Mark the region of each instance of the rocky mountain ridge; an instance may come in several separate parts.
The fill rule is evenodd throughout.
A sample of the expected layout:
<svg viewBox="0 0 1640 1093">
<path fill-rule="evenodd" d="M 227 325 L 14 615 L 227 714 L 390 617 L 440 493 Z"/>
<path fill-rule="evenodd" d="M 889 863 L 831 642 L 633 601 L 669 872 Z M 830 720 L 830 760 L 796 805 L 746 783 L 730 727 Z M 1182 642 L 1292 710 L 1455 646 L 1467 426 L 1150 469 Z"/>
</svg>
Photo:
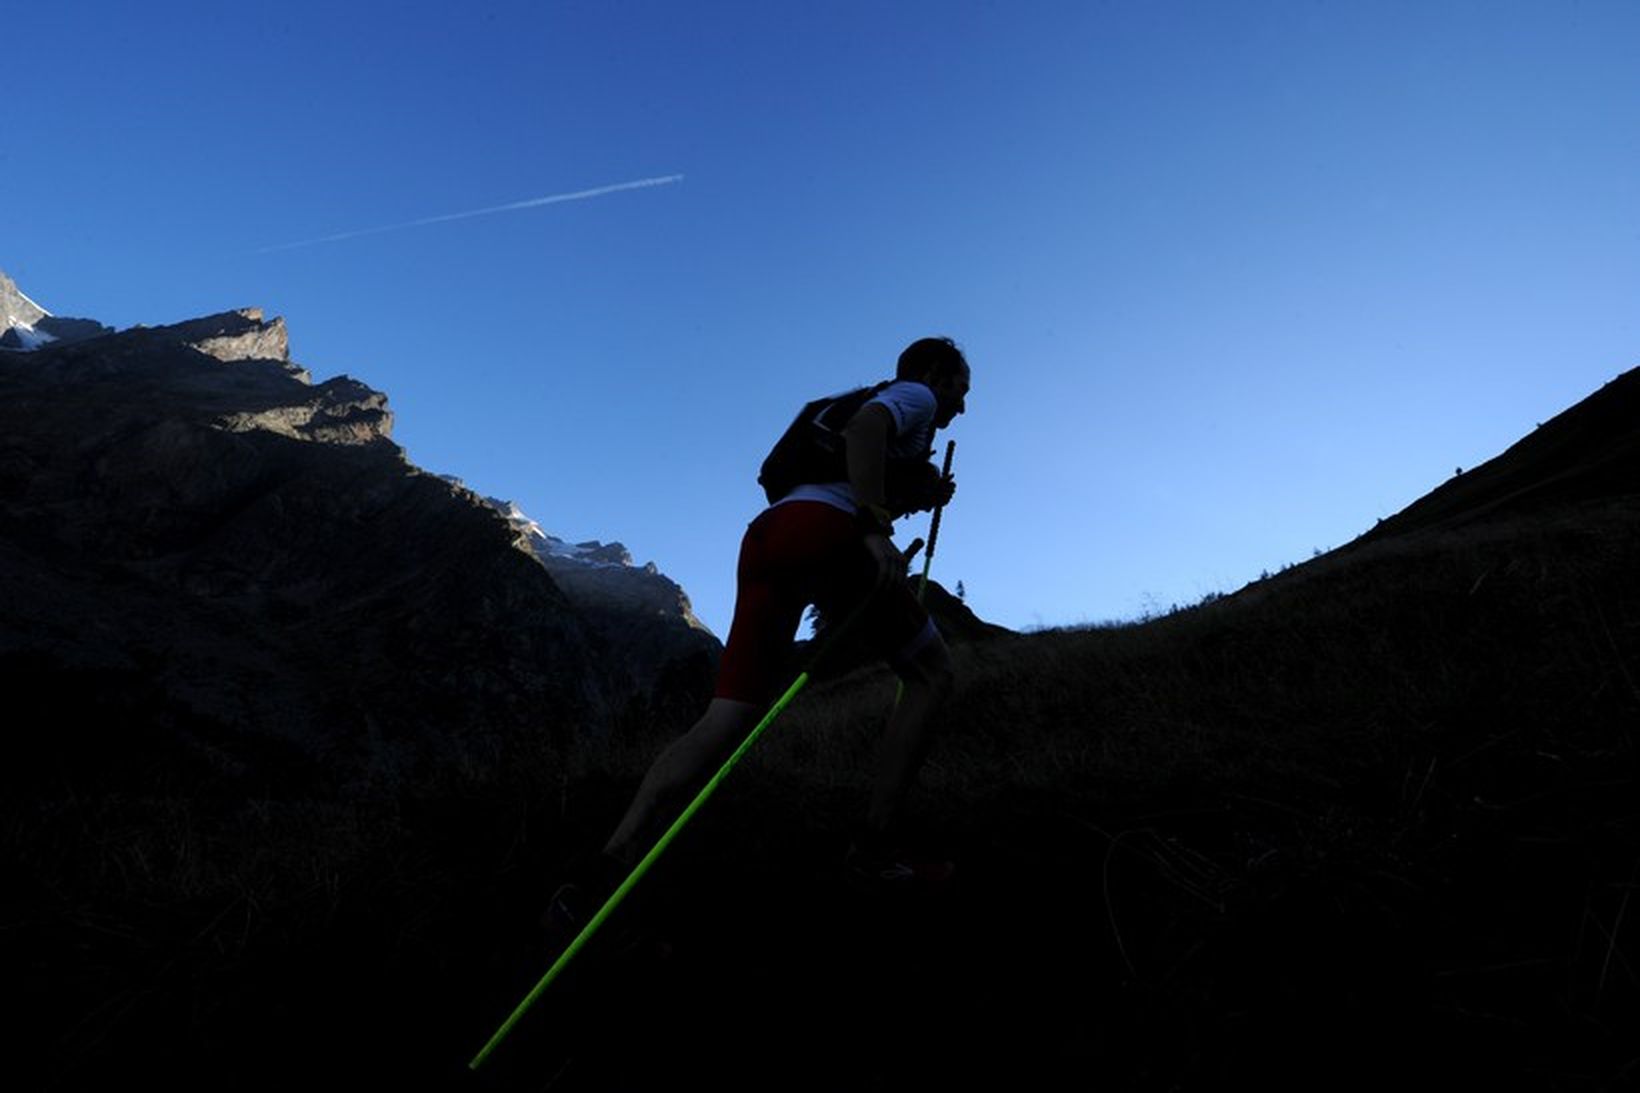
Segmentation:
<svg viewBox="0 0 1640 1093">
<path fill-rule="evenodd" d="M 171 777 L 240 780 L 287 788 L 315 784 L 400 790 L 444 778 L 520 765 L 548 742 L 609 730 L 625 717 L 692 705 L 708 684 L 715 639 L 690 621 L 686 597 L 657 572 L 619 566 L 649 586 L 664 581 L 681 607 L 671 620 L 633 610 L 643 656 L 628 657 L 620 604 L 567 591 L 506 520 L 470 491 L 411 465 L 392 439 L 387 396 L 346 375 L 318 383 L 290 358 L 285 323 L 246 308 L 177 324 L 37 343 L 27 352 L 0 353 L 0 585 L 0 671 L 35 761 L 12 767 L 21 777 L 54 767 L 77 777 L 122 777 L 133 757 Z M 12 330 L 45 324 L 10 281 L 5 310 Z M 671 657 L 666 640 L 673 620 L 689 644 Z"/>
</svg>

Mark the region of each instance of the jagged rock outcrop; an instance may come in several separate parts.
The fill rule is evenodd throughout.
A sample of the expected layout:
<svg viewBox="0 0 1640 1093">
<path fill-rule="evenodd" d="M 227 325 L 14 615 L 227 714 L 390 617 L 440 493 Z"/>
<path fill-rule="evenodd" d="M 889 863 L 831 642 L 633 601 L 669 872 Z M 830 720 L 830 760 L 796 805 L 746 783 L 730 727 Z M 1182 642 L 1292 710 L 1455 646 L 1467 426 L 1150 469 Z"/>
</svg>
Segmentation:
<svg viewBox="0 0 1640 1093">
<path fill-rule="evenodd" d="M 606 645 L 539 564 L 517 549 L 507 524 L 464 491 L 409 464 L 392 440 L 385 396 L 346 376 L 313 386 L 288 358 L 283 324 L 242 310 L 168 327 L 144 328 L 0 357 L 0 671 L 12 748 L 5 783 L 67 777 L 81 785 L 155 777 L 190 786 L 241 783 L 269 792 L 403 790 L 524 767 L 558 744 L 607 724 L 625 698 Z"/>
<path fill-rule="evenodd" d="M 1005 627 L 983 620 L 970 609 L 963 600 L 951 594 L 937 581 L 930 579 L 922 600 L 948 644 L 961 644 L 1003 637 L 1015 636 L 1015 632 Z"/>
<path fill-rule="evenodd" d="M 291 366 L 287 330 L 282 317 L 265 323 L 261 309 L 251 308 L 221 313 L 192 320 L 166 328 L 176 338 L 223 362 L 250 360 L 274 360 Z M 293 366 L 290 370 L 305 382 L 311 382 L 306 372 Z"/>
</svg>

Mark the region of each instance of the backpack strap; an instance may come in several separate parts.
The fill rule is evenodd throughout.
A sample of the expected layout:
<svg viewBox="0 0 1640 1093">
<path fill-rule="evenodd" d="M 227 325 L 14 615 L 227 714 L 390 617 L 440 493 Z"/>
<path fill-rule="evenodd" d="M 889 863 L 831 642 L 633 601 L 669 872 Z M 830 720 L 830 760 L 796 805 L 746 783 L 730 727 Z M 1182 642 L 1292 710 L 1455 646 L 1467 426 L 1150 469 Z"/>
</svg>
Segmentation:
<svg viewBox="0 0 1640 1093">
<path fill-rule="evenodd" d="M 770 504 L 777 502 L 801 484 L 847 481 L 846 447 L 842 431 L 864 404 L 894 381 L 887 380 L 874 385 L 811 401 L 804 406 L 777 442 L 761 466 L 758 479 Z"/>
</svg>

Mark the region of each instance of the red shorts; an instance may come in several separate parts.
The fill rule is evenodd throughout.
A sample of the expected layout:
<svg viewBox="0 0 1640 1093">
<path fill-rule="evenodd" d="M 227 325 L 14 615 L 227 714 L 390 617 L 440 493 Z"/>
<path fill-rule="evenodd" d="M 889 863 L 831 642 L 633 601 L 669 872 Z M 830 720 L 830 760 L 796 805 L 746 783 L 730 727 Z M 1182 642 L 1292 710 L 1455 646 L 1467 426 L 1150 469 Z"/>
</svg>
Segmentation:
<svg viewBox="0 0 1640 1093">
<path fill-rule="evenodd" d="M 767 509 L 752 522 L 744 536 L 738 561 L 736 606 L 715 689 L 715 696 L 759 705 L 771 701 L 790 680 L 785 678 L 793 638 L 807 605 L 814 604 L 837 620 L 865 599 L 873 585 L 876 570 L 852 516 L 822 501 L 790 501 Z M 875 651 L 894 664 L 908 660 L 935 632 L 926 612 L 903 582 L 879 596 L 861 627 Z"/>
</svg>

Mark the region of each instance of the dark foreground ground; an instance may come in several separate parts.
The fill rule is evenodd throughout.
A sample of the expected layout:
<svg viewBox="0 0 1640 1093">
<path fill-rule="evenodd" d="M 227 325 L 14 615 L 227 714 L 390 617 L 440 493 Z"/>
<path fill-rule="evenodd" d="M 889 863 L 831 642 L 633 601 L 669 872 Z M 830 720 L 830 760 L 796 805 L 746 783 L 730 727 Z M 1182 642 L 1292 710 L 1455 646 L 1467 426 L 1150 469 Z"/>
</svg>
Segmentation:
<svg viewBox="0 0 1640 1093">
<path fill-rule="evenodd" d="M 1317 828 L 1272 800 L 1190 801 L 1164 811 L 1104 817 L 1041 813 L 1024 800 L 1007 820 L 957 839 L 962 880 L 943 893 L 893 898 L 859 891 L 832 869 L 841 846 L 821 836 L 794 847 L 793 866 L 782 874 L 747 873 L 710 854 L 704 831 L 686 865 L 691 875 L 650 913 L 677 948 L 669 963 L 611 967 L 607 984 L 583 984 L 535 1018 L 509 1056 L 497 1052 L 496 1087 L 531 1087 L 545 1073 L 562 1089 L 648 1089 L 685 1079 L 713 1088 L 916 1089 L 977 1082 L 1009 1088 L 1208 1089 L 1240 1087 L 1617 1089 L 1640 1078 L 1635 979 L 1610 931 L 1623 929 L 1634 876 L 1621 877 L 1617 849 L 1522 833 L 1524 803 L 1455 834 L 1452 847 L 1408 847 L 1408 857 L 1386 860 L 1385 832 Z M 1573 810 L 1593 826 L 1633 811 L 1630 785 L 1583 786 Z M 1538 802 L 1561 822 L 1565 806 Z"/>
<path fill-rule="evenodd" d="M 1628 502 L 1492 531 L 1325 558 L 1245 593 L 1137 627 L 1030 635 L 961 652 L 962 686 L 924 776 L 919 814 L 960 863 L 959 879 L 944 892 L 903 897 L 859 891 L 841 875 L 848 830 L 862 810 L 872 744 L 893 687 L 880 675 L 839 679 L 804 697 L 701 815 L 643 890 L 642 923 L 673 946 L 669 961 L 590 961 L 549 993 L 478 1075 L 465 1065 L 547 967 L 535 922 L 565 861 L 607 833 L 659 741 L 464 795 L 355 801 L 249 796 L 167 785 L 163 772 L 91 789 L 73 767 L 1 799 L 0 954 L 11 1011 L 3 1082 L 11 1089 L 102 1089 L 142 1081 L 168 1089 L 781 1090 L 933 1089 L 980 1085 L 1012 1089 L 1463 1088 L 1593 1091 L 1640 1087 L 1640 747 L 1640 507 Z"/>
<path fill-rule="evenodd" d="M 1207 801 L 1185 791 L 1167 808 L 1080 815 L 1023 798 L 988 816 L 984 830 L 951 828 L 961 877 L 942 892 L 895 896 L 859 889 L 840 870 L 843 839 L 783 817 L 776 786 L 729 794 L 680 845 L 635 912 L 613 926 L 639 927 L 667 940 L 671 954 L 592 958 L 552 988 L 478 1074 L 465 1065 L 547 967 L 532 924 L 548 883 L 506 860 L 507 846 L 452 814 L 411 819 L 472 837 L 471 854 L 451 842 L 432 858 L 403 863 L 408 877 L 436 865 L 443 891 L 334 892 L 326 930 L 277 945 L 249 907 L 171 908 L 152 923 L 8 922 L 8 933 L 59 957 L 71 934 L 82 958 L 60 978 L 26 967 L 21 1037 L 10 1056 L 23 1088 L 98 1088 L 139 1078 L 176 1089 L 324 1086 L 472 1090 L 919 1089 L 978 1082 L 1019 1089 L 1212 1089 L 1233 1087 L 1623 1089 L 1639 1078 L 1635 969 L 1627 961 L 1633 881 L 1633 781 L 1595 780 L 1466 811 L 1436 845 L 1403 844 L 1340 810 L 1302 815 L 1289 803 L 1244 797 Z M 245 929 L 265 936 L 236 952 Z"/>
</svg>

